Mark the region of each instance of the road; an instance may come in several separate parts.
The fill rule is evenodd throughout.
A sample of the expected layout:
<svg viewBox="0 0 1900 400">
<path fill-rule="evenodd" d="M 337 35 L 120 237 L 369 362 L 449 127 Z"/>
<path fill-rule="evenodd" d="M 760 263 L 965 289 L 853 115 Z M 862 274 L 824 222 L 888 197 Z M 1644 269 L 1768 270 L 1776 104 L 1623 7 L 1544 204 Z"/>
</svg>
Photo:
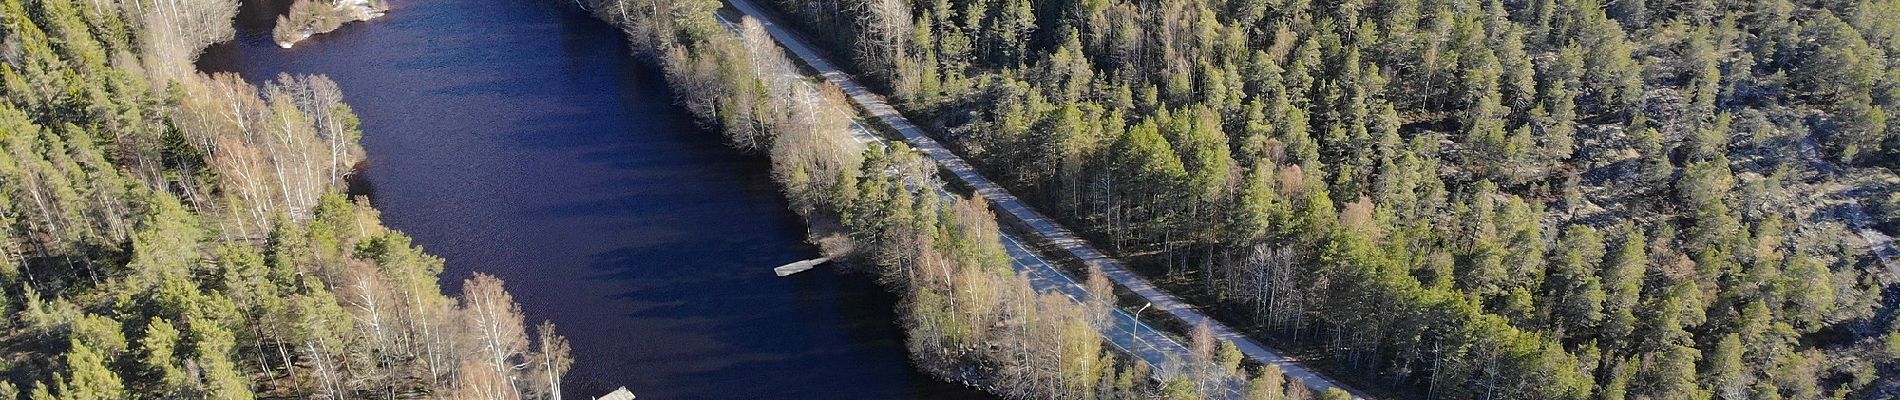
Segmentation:
<svg viewBox="0 0 1900 400">
<path fill-rule="evenodd" d="M 825 80 L 841 88 L 848 98 L 869 116 L 891 128 L 913 147 L 932 159 L 955 179 L 989 202 L 1002 218 L 1025 230 L 1032 240 L 1048 244 L 1087 265 L 1098 267 L 1115 283 L 1140 296 L 1159 311 L 1167 313 L 1191 326 L 1207 324 L 1217 338 L 1233 342 L 1247 358 L 1264 365 L 1279 365 L 1290 379 L 1298 380 L 1319 393 L 1336 388 L 1347 391 L 1357 398 L 1371 398 L 1365 394 L 1321 375 L 1279 352 L 1212 318 L 1197 308 L 1164 291 L 1052 219 L 1048 218 L 979 173 L 974 167 L 939 143 L 885 102 L 882 97 L 844 72 L 807 42 L 750 0 L 725 0 L 736 10 L 759 21 L 776 41 Z M 1062 278 L 1043 277 L 1050 281 L 1066 281 L 1072 287 L 1074 280 L 1042 260 L 1031 255 L 1037 267 L 1018 269 L 1026 271 L 1048 271 Z M 1136 321 L 1132 336 L 1166 336 Z M 1012 239 L 1005 243 L 1026 251 Z M 1181 345 L 1168 338 L 1176 349 Z M 1153 349 L 1163 349 L 1167 346 L 1149 346 Z M 1131 353 L 1148 359 L 1138 351 Z M 1032 272 L 1032 280 L 1039 278 Z"/>
<path fill-rule="evenodd" d="M 1181 371 L 1184 366 L 1180 364 L 1190 356 L 1190 350 L 1176 339 L 1118 308 L 1113 310 L 1112 318 L 1099 328 L 1108 343 L 1122 353 L 1141 358 L 1158 371 Z M 1055 266 L 1030 247 L 1023 244 L 1010 232 L 1001 232 L 1001 243 L 1012 260 L 1012 268 L 1027 277 L 1033 290 L 1041 293 L 1056 292 L 1077 303 L 1082 303 L 1090 297 L 1086 287 L 1068 274 Z M 853 141 L 861 145 L 876 143 L 888 144 L 888 140 L 878 135 L 870 128 L 857 121 L 853 121 L 849 132 Z M 739 31 L 737 24 L 722 15 L 716 15 L 721 23 L 734 33 Z M 946 199 L 957 196 L 938 185 L 930 189 Z M 1235 380 L 1229 390 L 1237 394 L 1243 383 Z M 804 76 L 792 77 L 804 83 Z"/>
</svg>

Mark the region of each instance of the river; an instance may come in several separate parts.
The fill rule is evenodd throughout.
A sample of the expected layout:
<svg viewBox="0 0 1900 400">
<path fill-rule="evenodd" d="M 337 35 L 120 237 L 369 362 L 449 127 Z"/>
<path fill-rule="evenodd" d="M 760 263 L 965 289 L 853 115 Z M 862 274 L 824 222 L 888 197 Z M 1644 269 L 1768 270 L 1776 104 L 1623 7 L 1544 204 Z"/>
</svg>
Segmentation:
<svg viewBox="0 0 1900 400">
<path fill-rule="evenodd" d="M 817 255 L 803 240 L 803 226 L 771 182 L 766 160 L 726 148 L 715 133 L 699 128 L 673 100 L 657 69 L 630 56 L 619 31 L 555 0 L 394 0 L 386 18 L 346 26 L 284 50 L 269 41 L 270 21 L 285 3 L 247 0 L 237 40 L 210 48 L 198 63 L 202 70 L 238 72 L 254 83 L 285 73 L 323 73 L 337 81 L 362 121 L 368 160 L 356 192 L 369 194 L 388 225 L 411 234 L 427 250 L 448 260 L 443 283 L 451 292 L 476 271 L 505 279 L 532 324 L 551 319 L 570 340 L 577 361 L 564 386 L 568 398 L 589 398 L 624 385 L 643 398 L 988 398 L 982 393 L 922 375 L 908 363 L 891 296 L 864 275 L 841 274 L 827 266 L 789 278 L 774 277 L 771 267 Z"/>
</svg>

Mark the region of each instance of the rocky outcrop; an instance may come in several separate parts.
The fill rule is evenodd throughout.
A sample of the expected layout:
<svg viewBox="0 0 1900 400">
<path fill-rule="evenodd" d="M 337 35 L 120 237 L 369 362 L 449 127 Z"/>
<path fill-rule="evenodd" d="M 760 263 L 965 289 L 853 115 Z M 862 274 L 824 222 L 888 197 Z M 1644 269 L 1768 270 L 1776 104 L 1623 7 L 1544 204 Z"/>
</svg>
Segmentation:
<svg viewBox="0 0 1900 400">
<path fill-rule="evenodd" d="M 387 3 L 382 0 L 296 0 L 285 15 L 279 17 L 273 30 L 273 38 L 281 48 L 291 48 L 296 43 L 315 35 L 332 31 L 349 22 L 366 21 L 381 17 L 388 9 Z"/>
</svg>

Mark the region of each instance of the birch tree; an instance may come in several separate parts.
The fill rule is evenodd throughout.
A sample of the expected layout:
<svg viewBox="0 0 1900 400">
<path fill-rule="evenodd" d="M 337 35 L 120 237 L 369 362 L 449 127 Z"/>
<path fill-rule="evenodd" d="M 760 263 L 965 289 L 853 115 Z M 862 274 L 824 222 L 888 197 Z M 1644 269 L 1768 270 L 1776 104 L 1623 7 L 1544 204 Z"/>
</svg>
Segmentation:
<svg viewBox="0 0 1900 400">
<path fill-rule="evenodd" d="M 554 400 L 562 400 L 562 379 L 574 363 L 570 353 L 571 348 L 567 340 L 557 334 L 554 323 L 545 321 L 534 329 L 537 333 L 535 360 L 535 377 L 539 383 L 536 387 L 537 397 Z"/>
<path fill-rule="evenodd" d="M 473 351 L 465 352 L 461 378 L 466 383 L 470 380 L 482 381 L 490 379 L 500 379 L 511 392 L 519 393 L 520 373 L 533 362 L 525 358 L 530 343 L 526 333 L 521 308 L 505 290 L 501 280 L 491 275 L 479 273 L 464 281 L 461 308 L 463 327 Z M 466 371 L 470 365 L 480 368 L 482 372 Z"/>
</svg>

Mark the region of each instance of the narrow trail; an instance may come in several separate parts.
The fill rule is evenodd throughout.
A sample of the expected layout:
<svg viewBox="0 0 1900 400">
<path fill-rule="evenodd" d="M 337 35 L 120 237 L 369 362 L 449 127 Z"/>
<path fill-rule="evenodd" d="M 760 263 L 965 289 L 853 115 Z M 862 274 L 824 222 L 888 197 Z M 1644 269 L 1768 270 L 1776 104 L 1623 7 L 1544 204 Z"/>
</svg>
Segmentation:
<svg viewBox="0 0 1900 400">
<path fill-rule="evenodd" d="M 1025 231 L 1032 241 L 1044 243 L 1087 265 L 1100 268 L 1112 281 L 1145 299 L 1157 310 L 1168 314 L 1191 326 L 1207 324 L 1217 339 L 1231 341 L 1249 359 L 1261 364 L 1280 366 L 1287 377 L 1301 382 L 1315 391 L 1322 392 L 1337 388 L 1346 391 L 1356 398 L 1372 398 L 1366 394 L 1322 375 L 1280 352 L 1239 332 L 1158 287 L 1063 226 L 1039 212 L 978 172 L 974 167 L 939 143 L 884 101 L 882 97 L 844 72 L 803 39 L 750 0 L 725 0 L 738 11 L 758 21 L 778 43 L 816 72 L 821 78 L 839 87 L 865 114 L 889 127 L 913 147 L 932 159 L 955 180 L 970 188 L 1001 212 L 998 216 Z M 1120 312 L 1114 330 L 1140 341 L 1124 343 L 1119 341 L 1117 333 L 1105 332 L 1115 346 L 1145 359 L 1157 366 L 1167 365 L 1156 361 L 1181 360 L 1186 348 L 1166 335 Z M 1030 275 L 1038 290 L 1056 289 L 1073 298 L 1071 292 L 1081 290 L 1073 278 L 1039 258 L 1006 235 L 1005 246 L 1017 259 L 1018 269 Z"/>
<path fill-rule="evenodd" d="M 1843 223 L 1853 232 L 1865 241 L 1882 270 L 1873 272 L 1875 277 L 1888 289 L 1873 319 L 1876 323 L 1867 327 L 1883 326 L 1900 312 L 1900 297 L 1894 289 L 1900 288 L 1900 249 L 1891 237 L 1875 228 L 1876 224 L 1858 198 L 1850 192 L 1826 196 L 1844 201 L 1837 210 L 1826 215 Z M 1847 169 L 1826 159 L 1814 136 L 1809 134 L 1798 141 L 1797 152 L 1801 160 L 1817 173 L 1825 177 L 1843 176 L 1847 173 Z"/>
<path fill-rule="evenodd" d="M 1900 248 L 1896 248 L 1892 238 L 1874 228 L 1873 218 L 1866 212 L 1858 198 L 1843 198 L 1846 202 L 1836 216 L 1852 230 L 1867 242 L 1870 250 L 1886 270 L 1887 274 L 1885 279 L 1889 281 L 1900 280 Z M 1846 169 L 1830 161 L 1826 160 L 1812 134 L 1799 140 L 1799 157 L 1817 172 L 1829 176 L 1836 176 L 1844 174 Z"/>
</svg>

